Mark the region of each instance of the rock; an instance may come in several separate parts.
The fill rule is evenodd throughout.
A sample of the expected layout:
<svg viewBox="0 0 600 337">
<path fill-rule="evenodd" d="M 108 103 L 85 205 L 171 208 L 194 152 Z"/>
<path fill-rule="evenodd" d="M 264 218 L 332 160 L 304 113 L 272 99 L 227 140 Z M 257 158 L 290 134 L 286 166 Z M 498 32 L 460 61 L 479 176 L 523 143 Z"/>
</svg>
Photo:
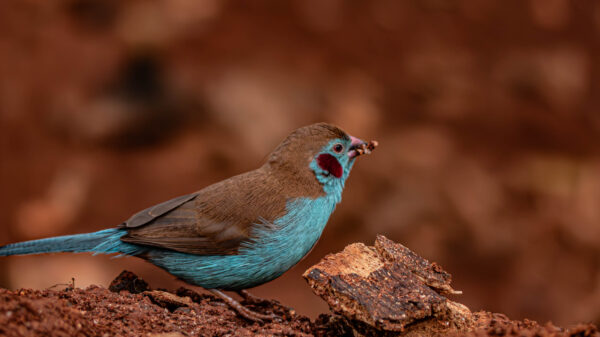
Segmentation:
<svg viewBox="0 0 600 337">
<path fill-rule="evenodd" d="M 450 287 L 451 275 L 435 263 L 431 263 L 400 244 L 395 243 L 382 236 L 378 236 L 373 248 L 360 243 L 351 244 L 340 253 L 329 255 L 316 265 L 308 269 L 304 275 L 314 292 L 325 300 L 333 312 L 343 317 L 359 334 L 368 335 L 396 333 L 430 335 L 466 329 L 471 326 L 472 316 L 470 310 L 461 304 L 450 301 L 443 295 L 460 293 Z"/>
</svg>

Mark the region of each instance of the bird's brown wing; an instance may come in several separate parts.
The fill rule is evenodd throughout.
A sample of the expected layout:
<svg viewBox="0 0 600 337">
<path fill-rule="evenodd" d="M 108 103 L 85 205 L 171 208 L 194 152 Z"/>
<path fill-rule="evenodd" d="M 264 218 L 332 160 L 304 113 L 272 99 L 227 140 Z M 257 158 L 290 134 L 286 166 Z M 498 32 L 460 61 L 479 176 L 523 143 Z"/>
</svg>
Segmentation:
<svg viewBox="0 0 600 337">
<path fill-rule="evenodd" d="M 201 255 L 228 255 L 235 254 L 242 241 L 247 240 L 248 236 L 244 228 L 233 223 L 217 222 L 207 218 L 198 212 L 196 200 L 192 199 L 177 206 L 164 214 L 158 216 L 146 223 L 134 228 L 128 227 L 129 232 L 120 239 L 125 242 L 161 248 L 186 253 Z"/>
<path fill-rule="evenodd" d="M 125 242 L 155 247 L 199 255 L 229 255 L 236 254 L 242 242 L 250 240 L 252 226 L 267 224 L 285 213 L 286 192 L 281 191 L 281 184 L 276 184 L 269 175 L 257 170 L 225 180 L 192 194 L 173 199 L 135 214 L 120 227 L 129 231 L 120 239 Z"/>
</svg>

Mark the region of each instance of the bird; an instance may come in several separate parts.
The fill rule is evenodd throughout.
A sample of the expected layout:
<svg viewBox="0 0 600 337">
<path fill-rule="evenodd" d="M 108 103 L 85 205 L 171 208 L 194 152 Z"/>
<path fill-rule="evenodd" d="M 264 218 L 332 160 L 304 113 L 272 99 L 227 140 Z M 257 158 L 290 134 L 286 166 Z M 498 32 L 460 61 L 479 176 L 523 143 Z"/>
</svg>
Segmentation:
<svg viewBox="0 0 600 337">
<path fill-rule="evenodd" d="M 222 299 L 243 317 L 252 321 L 272 320 L 274 315 L 266 315 L 249 310 L 223 291 L 235 292 L 247 299 L 252 296 L 246 290 L 277 278 L 296 264 L 309 253 L 320 237 L 337 204 L 341 202 L 344 186 L 357 157 L 373 148 L 372 144 L 350 135 L 337 126 L 326 123 L 317 123 L 293 130 L 269 155 L 263 165 L 254 170 L 234 176 L 208 186 L 196 192 L 178 197 L 140 211 L 116 227 L 89 233 L 60 236 L 9 244 L 0 247 L 0 256 L 64 252 L 104 254 L 114 254 L 141 258 L 165 270 L 172 275 L 188 283 L 208 290 Z"/>
</svg>

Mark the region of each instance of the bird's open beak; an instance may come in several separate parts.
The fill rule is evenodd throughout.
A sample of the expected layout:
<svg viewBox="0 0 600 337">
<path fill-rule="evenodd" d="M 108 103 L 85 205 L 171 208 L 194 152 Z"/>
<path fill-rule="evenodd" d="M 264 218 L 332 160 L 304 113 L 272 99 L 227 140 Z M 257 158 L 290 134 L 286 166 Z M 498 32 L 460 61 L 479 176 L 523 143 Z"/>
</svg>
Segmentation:
<svg viewBox="0 0 600 337">
<path fill-rule="evenodd" d="M 351 146 L 348 152 L 349 159 L 350 158 L 354 158 L 358 156 L 359 154 L 360 153 L 356 150 L 367 144 L 366 142 L 358 138 L 351 136 L 350 135 L 351 141 Z"/>
</svg>

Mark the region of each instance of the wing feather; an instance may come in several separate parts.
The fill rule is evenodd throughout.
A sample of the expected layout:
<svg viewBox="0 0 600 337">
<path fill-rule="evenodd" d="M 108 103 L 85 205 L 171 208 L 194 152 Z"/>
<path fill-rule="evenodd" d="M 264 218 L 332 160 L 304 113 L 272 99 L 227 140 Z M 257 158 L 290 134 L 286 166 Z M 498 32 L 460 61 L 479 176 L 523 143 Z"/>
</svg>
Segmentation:
<svg viewBox="0 0 600 337">
<path fill-rule="evenodd" d="M 142 226 L 150 222 L 160 216 L 193 199 L 198 195 L 198 192 L 186 195 L 177 197 L 156 205 L 143 210 L 137 213 L 132 216 L 121 225 L 121 227 L 129 228 L 133 228 Z"/>
</svg>

